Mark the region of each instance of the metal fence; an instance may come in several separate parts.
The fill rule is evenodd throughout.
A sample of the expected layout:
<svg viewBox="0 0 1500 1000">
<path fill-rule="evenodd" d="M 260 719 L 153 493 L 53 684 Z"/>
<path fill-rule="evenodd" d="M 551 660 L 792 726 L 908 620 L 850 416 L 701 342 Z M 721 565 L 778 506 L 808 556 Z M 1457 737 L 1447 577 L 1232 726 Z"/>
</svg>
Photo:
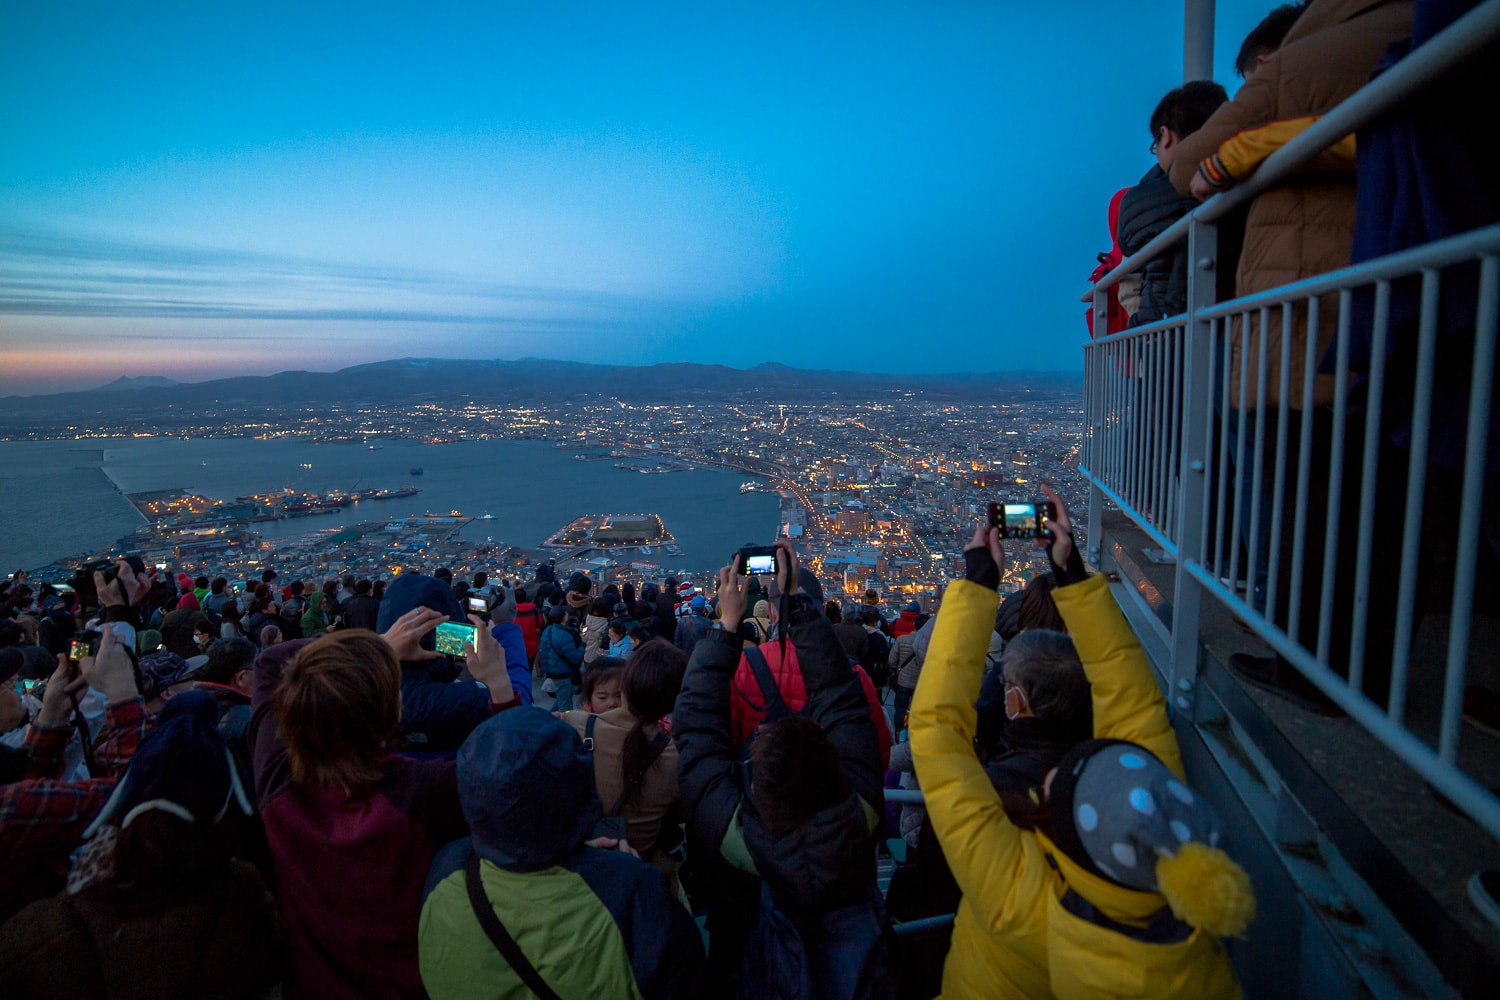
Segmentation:
<svg viewBox="0 0 1500 1000">
<path fill-rule="evenodd" d="M 1494 226 L 1232 301 L 1216 304 L 1217 222 L 1500 36 L 1500 0 L 1488 0 L 1344 102 L 1266 160 L 1249 180 L 1200 206 L 1099 282 L 1094 293 L 1095 329 L 1105 330 L 1105 292 L 1153 258 L 1188 240 L 1188 313 L 1095 340 L 1086 347 L 1087 397 L 1084 473 L 1090 482 L 1089 539 L 1097 547 L 1105 502 L 1112 503 L 1145 530 L 1177 564 L 1171 638 L 1173 689 L 1188 692 L 1196 679 L 1203 599 L 1220 601 L 1317 688 L 1490 833 L 1500 838 L 1500 800 L 1457 766 L 1480 547 L 1500 544 L 1500 511 L 1486 506 L 1488 440 L 1500 294 L 1500 226 Z M 1433 553 L 1444 550 L 1452 557 L 1452 601 L 1440 723 L 1433 741 L 1408 726 L 1410 650 Z M 1424 501 L 1436 489 L 1454 507 L 1432 513 Z"/>
</svg>

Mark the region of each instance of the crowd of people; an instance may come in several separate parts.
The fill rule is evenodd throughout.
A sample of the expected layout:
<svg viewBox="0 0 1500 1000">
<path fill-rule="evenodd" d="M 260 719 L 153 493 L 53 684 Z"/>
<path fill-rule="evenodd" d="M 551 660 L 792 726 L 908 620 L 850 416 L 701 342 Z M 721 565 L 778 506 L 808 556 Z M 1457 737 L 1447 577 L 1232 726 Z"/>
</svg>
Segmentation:
<svg viewBox="0 0 1500 1000">
<path fill-rule="evenodd" d="M 750 576 L 736 553 L 704 590 L 670 576 L 634 587 L 541 567 L 532 581 L 457 580 L 445 569 L 380 579 L 279 580 L 273 570 L 241 593 L 225 579 L 158 572 L 131 560 L 82 568 L 70 587 L 33 586 L 19 573 L 0 592 L 0 995 L 20 997 L 820 997 L 1238 997 L 1225 942 L 1250 930 L 1255 892 L 1230 853 L 1236 840 L 1188 781 L 1160 687 L 1103 577 L 1084 568 L 1065 503 L 1049 490 L 1048 571 L 1002 602 L 1008 556 L 994 528 L 976 527 L 939 609 L 829 600 L 788 541 L 777 542 L 775 573 Z M 1206 196 L 1231 184 L 1370 76 L 1386 47 L 1412 32 L 1412 2 L 1318 0 L 1276 9 L 1247 39 L 1235 66 L 1246 82 L 1234 98 L 1209 81 L 1168 93 L 1148 120 L 1157 166 L 1111 204 L 1118 245 L 1103 267 L 1138 251 Z M 1349 150 L 1335 148 L 1325 163 L 1253 204 L 1235 290 L 1251 292 L 1347 262 L 1353 206 Z M 1149 324 L 1186 308 L 1186 251 L 1158 257 L 1110 301 L 1110 328 Z M 1238 665 L 1284 687 L 1296 683 L 1274 662 Z M 876 881 L 879 856 L 895 863 L 887 894 Z M 1290 247 L 1280 213 L 1297 213 L 1300 238 Z M 892 927 L 947 914 L 915 936 Z"/>
<path fill-rule="evenodd" d="M 1084 996 L 1128 967 L 1151 996 L 1235 996 L 1238 990 L 1219 938 L 1244 932 L 1254 910 L 1249 881 L 1221 849 L 1218 821 L 1186 784 L 1162 697 L 1102 578 L 1085 573 L 1057 497 L 1051 572 L 1001 604 L 1005 555 L 993 530 L 979 529 L 965 551 L 968 570 L 932 617 L 913 605 L 888 611 L 874 592 L 854 606 L 827 599 L 788 541 L 778 542 L 776 574 L 750 577 L 736 554 L 706 593 L 670 578 L 639 589 L 541 570 L 521 586 L 403 573 L 379 597 L 360 579 L 277 588 L 269 573 L 256 605 L 300 608 L 296 628 L 279 612 L 254 638 L 214 629 L 234 617 L 222 581 L 162 576 L 126 561 L 92 572 L 91 602 L 9 604 L 0 658 L 8 678 L 0 698 L 0 993 L 6 996 L 697 997 Z M 893 920 L 957 912 L 951 929 L 924 943 L 892 936 Z M 903 777 L 927 802 L 887 814 L 884 791 Z M 888 900 L 876 883 L 878 854 L 900 855 Z M 438 649 L 438 627 L 467 634 L 461 654 Z"/>
</svg>

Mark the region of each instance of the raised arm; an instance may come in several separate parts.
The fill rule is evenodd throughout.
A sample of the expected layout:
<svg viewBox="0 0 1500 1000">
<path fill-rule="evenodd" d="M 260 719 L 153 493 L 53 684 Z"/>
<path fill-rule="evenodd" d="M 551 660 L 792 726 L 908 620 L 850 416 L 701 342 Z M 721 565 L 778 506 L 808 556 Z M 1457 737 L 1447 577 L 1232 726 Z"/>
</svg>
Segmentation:
<svg viewBox="0 0 1500 1000">
<path fill-rule="evenodd" d="M 740 659 L 742 642 L 737 633 L 722 629 L 713 630 L 695 645 L 672 716 L 674 741 L 678 749 L 678 782 L 696 841 L 716 853 L 745 797 L 738 760 L 738 752 L 731 739 L 730 703 L 732 679 Z"/>
<path fill-rule="evenodd" d="M 1026 870 L 1022 832 L 1008 820 L 997 793 L 976 756 L 973 744 L 976 721 L 975 706 L 998 601 L 996 571 L 992 583 L 970 579 L 956 582 L 947 590 L 911 706 L 909 729 L 914 765 L 925 796 L 927 811 L 949 864 L 966 900 L 987 927 L 998 927 L 1004 923 L 1013 901 L 1041 889 L 1039 885 L 1022 884 Z"/>
</svg>

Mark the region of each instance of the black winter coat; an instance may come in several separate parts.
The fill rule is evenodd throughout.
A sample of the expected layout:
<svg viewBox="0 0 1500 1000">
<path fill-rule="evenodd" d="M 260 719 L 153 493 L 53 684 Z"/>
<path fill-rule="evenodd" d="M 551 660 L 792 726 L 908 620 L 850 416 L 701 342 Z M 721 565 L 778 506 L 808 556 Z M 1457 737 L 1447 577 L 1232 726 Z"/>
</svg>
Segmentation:
<svg viewBox="0 0 1500 1000">
<path fill-rule="evenodd" d="M 1196 199 L 1178 194 L 1167 175 L 1158 166 L 1152 168 L 1121 200 L 1118 219 L 1118 240 L 1122 251 L 1128 256 L 1136 254 L 1153 239 L 1198 205 Z M 1153 259 L 1142 268 L 1139 306 L 1129 322 L 1133 328 L 1185 312 L 1187 304 L 1187 243 L 1185 239 L 1170 251 Z"/>
<path fill-rule="evenodd" d="M 876 809 L 884 799 L 879 744 L 864 691 L 827 618 L 819 614 L 802 624 L 794 624 L 789 637 L 795 648 L 809 700 L 801 713 L 819 724 L 834 750 L 853 793 L 845 804 L 822 811 L 812 822 L 775 842 L 753 813 L 739 760 L 740 749 L 732 740 L 730 704 L 732 681 L 741 659 L 742 643 L 740 636 L 715 629 L 696 644 L 673 715 L 673 735 L 679 751 L 679 782 L 698 843 L 717 852 L 739 813 L 745 841 L 758 872 L 781 905 L 796 908 L 840 906 L 858 898 L 874 875 L 873 838 L 856 796 Z"/>
</svg>

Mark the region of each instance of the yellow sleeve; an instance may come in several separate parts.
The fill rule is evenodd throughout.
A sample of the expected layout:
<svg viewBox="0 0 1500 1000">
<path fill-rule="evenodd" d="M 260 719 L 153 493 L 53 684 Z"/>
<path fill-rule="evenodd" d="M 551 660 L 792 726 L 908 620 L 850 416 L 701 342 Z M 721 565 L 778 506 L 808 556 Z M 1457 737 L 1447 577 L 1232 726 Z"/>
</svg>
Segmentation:
<svg viewBox="0 0 1500 1000">
<path fill-rule="evenodd" d="M 998 593 L 968 581 L 957 581 L 949 588 L 939 613 L 911 707 L 909 728 L 915 770 L 933 826 L 956 880 L 970 906 L 992 928 L 1004 922 L 1008 898 L 1017 887 L 1023 859 L 1022 832 L 1007 819 L 997 794 L 978 760 L 973 747 L 977 700 L 998 602 Z"/>
<path fill-rule="evenodd" d="M 1052 594 L 1080 657 L 1091 686 L 1095 737 L 1127 740 L 1151 750 L 1176 776 L 1185 777 L 1180 751 L 1167 711 L 1166 701 L 1139 642 L 1110 593 L 1106 577 L 1096 573 L 1083 582 L 1055 589 Z"/>
<path fill-rule="evenodd" d="M 1198 169 L 1212 185 L 1221 187 L 1244 179 L 1256 170 L 1266 158 L 1314 124 L 1321 116 L 1309 115 L 1296 118 L 1276 121 L 1236 133 L 1224 142 L 1213 156 L 1206 158 Z M 1355 165 L 1355 136 L 1350 134 L 1325 151 L 1304 169 L 1309 170 L 1352 170 Z"/>
</svg>

